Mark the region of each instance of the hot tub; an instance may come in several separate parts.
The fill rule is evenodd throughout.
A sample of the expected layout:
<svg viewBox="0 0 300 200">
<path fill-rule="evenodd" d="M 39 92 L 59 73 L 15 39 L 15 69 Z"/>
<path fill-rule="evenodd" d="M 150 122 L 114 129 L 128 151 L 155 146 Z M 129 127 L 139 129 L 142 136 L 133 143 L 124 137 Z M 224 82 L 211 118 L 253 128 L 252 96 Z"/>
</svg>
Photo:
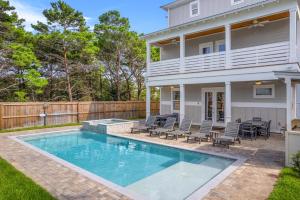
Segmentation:
<svg viewBox="0 0 300 200">
<path fill-rule="evenodd" d="M 83 122 L 82 130 L 91 131 L 98 133 L 104 133 L 102 134 L 113 133 L 126 133 L 130 132 L 132 127 L 139 122 L 135 121 L 120 119 L 103 119 L 101 120 L 95 120 L 87 121 Z"/>
</svg>

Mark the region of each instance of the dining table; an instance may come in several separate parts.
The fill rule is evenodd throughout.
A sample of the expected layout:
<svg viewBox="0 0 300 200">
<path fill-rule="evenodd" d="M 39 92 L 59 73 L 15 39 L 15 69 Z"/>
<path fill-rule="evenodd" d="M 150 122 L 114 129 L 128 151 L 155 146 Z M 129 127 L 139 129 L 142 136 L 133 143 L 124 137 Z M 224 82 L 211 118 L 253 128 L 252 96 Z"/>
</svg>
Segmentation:
<svg viewBox="0 0 300 200">
<path fill-rule="evenodd" d="M 260 121 L 248 120 L 244 122 L 241 124 L 245 123 L 250 124 L 252 124 L 252 127 L 255 127 L 256 132 L 259 136 L 260 135 L 258 130 L 267 122 L 265 121 Z"/>
</svg>

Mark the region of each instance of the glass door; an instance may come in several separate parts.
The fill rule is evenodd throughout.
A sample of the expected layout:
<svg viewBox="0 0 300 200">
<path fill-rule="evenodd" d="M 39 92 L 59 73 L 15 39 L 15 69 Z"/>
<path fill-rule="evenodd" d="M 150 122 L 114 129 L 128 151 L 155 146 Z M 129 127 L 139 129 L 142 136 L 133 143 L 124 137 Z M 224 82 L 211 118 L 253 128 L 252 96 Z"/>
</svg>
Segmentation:
<svg viewBox="0 0 300 200">
<path fill-rule="evenodd" d="M 210 91 L 206 92 L 205 93 L 205 120 L 209 120 L 209 121 L 213 120 L 213 92 L 208 92 Z"/>
<path fill-rule="evenodd" d="M 216 92 L 216 122 L 219 123 L 224 123 L 225 121 L 224 116 L 225 118 L 224 113 L 225 109 L 224 108 L 225 104 L 224 106 L 225 99 L 224 101 L 225 97 L 225 93 L 223 92 Z"/>
<path fill-rule="evenodd" d="M 224 125 L 225 119 L 225 97 L 224 88 L 213 88 L 209 89 L 203 89 L 202 96 L 204 100 L 204 113 L 202 114 L 203 118 L 203 119 L 213 121 L 215 126 L 216 125 Z"/>
</svg>

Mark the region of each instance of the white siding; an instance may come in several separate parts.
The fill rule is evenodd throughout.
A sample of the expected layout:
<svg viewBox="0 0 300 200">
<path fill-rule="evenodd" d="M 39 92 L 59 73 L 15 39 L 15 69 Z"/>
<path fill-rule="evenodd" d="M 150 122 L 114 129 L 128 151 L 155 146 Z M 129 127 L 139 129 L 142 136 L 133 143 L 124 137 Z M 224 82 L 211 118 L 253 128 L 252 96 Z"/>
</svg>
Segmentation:
<svg viewBox="0 0 300 200">
<path fill-rule="evenodd" d="M 271 130 L 274 131 L 279 132 L 281 127 L 286 126 L 286 111 L 285 107 L 286 99 L 285 84 L 281 81 L 271 81 L 263 84 L 275 84 L 275 97 L 271 99 L 257 99 L 253 98 L 253 90 L 254 82 L 246 82 L 232 83 L 232 120 L 235 120 L 239 118 L 243 121 L 248 120 L 253 118 L 251 117 L 261 117 L 265 120 L 272 120 L 271 126 Z M 201 99 L 202 94 L 201 93 L 202 89 L 205 88 L 224 87 L 224 84 L 201 84 L 196 85 L 186 85 L 186 103 L 185 107 L 186 111 L 186 117 L 192 120 L 194 124 L 200 124 L 202 120 L 201 118 L 203 106 L 204 104 Z M 166 114 L 171 113 L 171 98 L 170 87 L 163 87 L 161 91 L 162 91 L 162 114 Z"/>
<path fill-rule="evenodd" d="M 196 17 L 190 17 L 190 9 L 189 4 L 192 0 L 188 1 L 187 2 L 187 3 L 174 8 L 170 9 L 169 25 L 170 27 L 178 25 L 192 21 L 207 17 L 221 13 L 225 12 L 254 3 L 259 2 L 264 0 L 245 0 L 243 1 L 245 2 L 235 6 L 231 6 L 231 0 L 200 0 L 200 14 Z"/>
<path fill-rule="evenodd" d="M 246 28 L 238 30 L 232 32 L 232 49 L 237 49 L 255 46 L 286 41 L 290 40 L 289 39 L 289 19 L 285 19 L 274 22 L 265 25 L 265 27 L 254 28 L 250 29 Z M 199 44 L 209 42 L 214 42 L 214 47 L 217 40 L 224 40 L 226 34 L 222 33 L 212 35 L 190 40 L 186 40 L 186 56 L 192 56 L 199 55 Z M 180 54 L 179 44 L 175 45 L 166 45 L 161 48 L 161 59 L 164 60 L 179 58 Z M 300 41 L 300 32 L 299 34 L 299 39 Z"/>
</svg>

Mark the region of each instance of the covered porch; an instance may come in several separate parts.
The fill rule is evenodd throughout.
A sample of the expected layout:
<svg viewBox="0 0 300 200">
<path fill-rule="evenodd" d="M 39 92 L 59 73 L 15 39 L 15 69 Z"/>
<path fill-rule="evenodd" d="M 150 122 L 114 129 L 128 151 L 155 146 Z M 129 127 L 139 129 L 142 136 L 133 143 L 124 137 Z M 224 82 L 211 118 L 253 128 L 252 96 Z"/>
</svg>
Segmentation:
<svg viewBox="0 0 300 200">
<path fill-rule="evenodd" d="M 232 76 L 231 81 L 217 82 L 202 82 L 200 77 L 199 82 L 191 83 L 179 83 L 181 80 L 176 80 L 177 84 L 153 85 L 147 84 L 147 116 L 150 116 L 150 91 L 151 87 L 160 87 L 160 114 L 167 114 L 178 113 L 180 121 L 185 118 L 192 120 L 194 125 L 200 125 L 202 121 L 207 120 L 213 121 L 215 127 L 225 127 L 227 122 L 235 121 L 240 118 L 242 122 L 252 119 L 254 117 L 259 117 L 266 121 L 271 120 L 271 132 L 280 132 L 287 130 L 292 130 L 292 121 L 300 116 L 297 89 L 298 87 L 299 73 L 295 72 L 272 72 L 273 79 L 257 79 L 260 75 L 256 73 L 252 80 L 248 77 L 249 80 Z"/>
</svg>

